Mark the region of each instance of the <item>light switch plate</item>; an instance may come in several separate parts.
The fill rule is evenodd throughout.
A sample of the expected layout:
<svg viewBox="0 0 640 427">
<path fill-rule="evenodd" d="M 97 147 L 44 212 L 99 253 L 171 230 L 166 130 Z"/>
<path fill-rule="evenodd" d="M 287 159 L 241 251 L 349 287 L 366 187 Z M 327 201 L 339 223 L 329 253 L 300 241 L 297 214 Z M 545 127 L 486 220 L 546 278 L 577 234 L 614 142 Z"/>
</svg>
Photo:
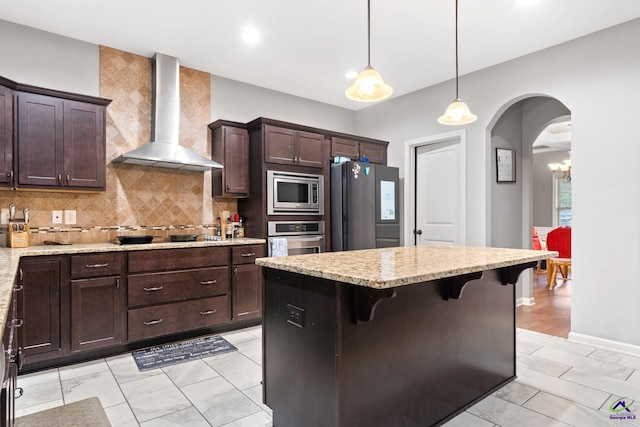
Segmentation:
<svg viewBox="0 0 640 427">
<path fill-rule="evenodd" d="M 3 208 L 2 208 L 0 212 L 0 224 L 8 224 L 9 220 L 9 209 Z"/>
<path fill-rule="evenodd" d="M 52 221 L 50 221 L 54 224 L 62 224 L 63 218 L 63 211 L 61 210 L 53 210 L 52 213 Z"/>
<path fill-rule="evenodd" d="M 71 225 L 76 224 L 76 210 L 64 210 L 64 223 L 67 224 Z"/>
</svg>

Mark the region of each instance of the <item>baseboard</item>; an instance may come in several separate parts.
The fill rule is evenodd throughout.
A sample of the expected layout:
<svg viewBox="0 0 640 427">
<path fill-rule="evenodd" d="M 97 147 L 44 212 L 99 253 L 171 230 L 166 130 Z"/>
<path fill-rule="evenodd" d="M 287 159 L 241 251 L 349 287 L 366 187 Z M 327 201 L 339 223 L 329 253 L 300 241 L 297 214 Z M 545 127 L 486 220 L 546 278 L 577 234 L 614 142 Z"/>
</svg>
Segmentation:
<svg viewBox="0 0 640 427">
<path fill-rule="evenodd" d="M 518 298 L 516 301 L 516 307 L 521 306 L 531 306 L 535 305 L 535 300 L 532 296 L 531 298 Z"/>
<path fill-rule="evenodd" d="M 625 343 L 587 335 L 574 332 L 569 332 L 568 337 L 568 341 L 588 345 L 595 346 L 601 348 L 615 351 L 628 354 L 636 357 L 640 356 L 640 346 Z"/>
</svg>

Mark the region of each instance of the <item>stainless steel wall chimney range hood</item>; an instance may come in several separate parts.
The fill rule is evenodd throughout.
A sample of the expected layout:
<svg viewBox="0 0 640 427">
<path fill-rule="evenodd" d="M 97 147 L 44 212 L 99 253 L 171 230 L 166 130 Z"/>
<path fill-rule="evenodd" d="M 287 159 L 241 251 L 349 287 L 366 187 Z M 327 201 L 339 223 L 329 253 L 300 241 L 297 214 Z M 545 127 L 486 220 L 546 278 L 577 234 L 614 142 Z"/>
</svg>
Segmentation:
<svg viewBox="0 0 640 427">
<path fill-rule="evenodd" d="M 113 162 L 193 171 L 205 171 L 214 168 L 223 168 L 222 165 L 179 145 L 179 127 L 180 105 L 179 82 L 179 62 L 177 58 L 162 54 L 156 53 L 153 58 L 151 142 L 131 151 L 127 152 L 112 160 Z"/>
</svg>

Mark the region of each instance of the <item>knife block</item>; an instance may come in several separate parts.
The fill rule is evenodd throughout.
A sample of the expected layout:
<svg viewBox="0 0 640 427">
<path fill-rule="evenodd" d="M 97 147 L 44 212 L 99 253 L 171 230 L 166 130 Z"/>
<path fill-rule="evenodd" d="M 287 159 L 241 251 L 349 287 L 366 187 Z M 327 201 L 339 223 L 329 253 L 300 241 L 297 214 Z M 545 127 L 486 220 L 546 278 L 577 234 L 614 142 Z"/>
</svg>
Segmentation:
<svg viewBox="0 0 640 427">
<path fill-rule="evenodd" d="M 29 225 L 22 222 L 9 222 L 8 226 L 7 241 L 7 247 L 19 248 L 23 247 L 27 247 L 29 244 Z"/>
</svg>

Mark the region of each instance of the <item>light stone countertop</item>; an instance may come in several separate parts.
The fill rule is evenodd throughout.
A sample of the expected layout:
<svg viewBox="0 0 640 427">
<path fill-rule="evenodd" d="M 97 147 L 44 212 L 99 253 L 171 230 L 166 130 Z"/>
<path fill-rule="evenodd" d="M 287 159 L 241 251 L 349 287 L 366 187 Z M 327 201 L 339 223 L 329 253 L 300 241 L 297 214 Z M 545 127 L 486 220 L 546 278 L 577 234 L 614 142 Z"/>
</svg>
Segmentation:
<svg viewBox="0 0 640 427">
<path fill-rule="evenodd" d="M 451 246 L 411 246 L 379 249 L 360 250 L 280 257 L 262 258 L 256 259 L 256 264 L 273 269 L 282 270 L 371 288 L 384 289 L 444 278 L 551 258 L 559 254 L 555 252 L 534 250 L 481 247 Z"/>
<path fill-rule="evenodd" d="M 202 247 L 233 246 L 267 243 L 265 239 L 251 238 L 238 238 L 229 240 L 217 241 L 171 242 L 140 244 L 131 244 L 121 245 L 117 243 L 102 243 L 41 246 L 32 246 L 24 248 L 0 248 L 0 340 L 4 332 L 13 287 L 21 257 L 52 255 L 66 255 L 86 253 L 166 249 Z"/>
</svg>

